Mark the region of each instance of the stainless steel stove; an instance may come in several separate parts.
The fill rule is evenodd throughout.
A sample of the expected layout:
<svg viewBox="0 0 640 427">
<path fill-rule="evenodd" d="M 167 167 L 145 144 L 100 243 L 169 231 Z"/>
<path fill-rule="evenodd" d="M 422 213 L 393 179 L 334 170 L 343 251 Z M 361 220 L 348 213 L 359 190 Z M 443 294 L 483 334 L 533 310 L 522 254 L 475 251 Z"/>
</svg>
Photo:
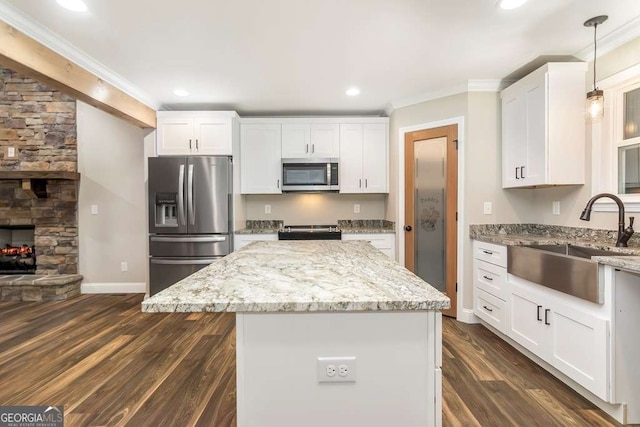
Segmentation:
<svg viewBox="0 0 640 427">
<path fill-rule="evenodd" d="M 278 236 L 279 240 L 341 240 L 341 231 L 337 225 L 304 225 L 288 226 L 286 225 L 279 231 Z"/>
</svg>

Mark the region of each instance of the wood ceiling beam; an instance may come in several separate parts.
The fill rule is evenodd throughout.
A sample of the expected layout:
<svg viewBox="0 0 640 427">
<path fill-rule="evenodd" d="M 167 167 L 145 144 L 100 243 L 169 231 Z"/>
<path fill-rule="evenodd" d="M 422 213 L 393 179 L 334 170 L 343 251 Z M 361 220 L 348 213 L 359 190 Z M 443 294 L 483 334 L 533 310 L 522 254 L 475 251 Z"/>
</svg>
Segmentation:
<svg viewBox="0 0 640 427">
<path fill-rule="evenodd" d="M 130 123 L 143 128 L 156 128 L 156 111 L 126 93 L 104 81 L 92 73 L 74 63 L 4 22 L 0 20 L 0 65 L 46 84 L 93 106 L 116 116 Z"/>
</svg>

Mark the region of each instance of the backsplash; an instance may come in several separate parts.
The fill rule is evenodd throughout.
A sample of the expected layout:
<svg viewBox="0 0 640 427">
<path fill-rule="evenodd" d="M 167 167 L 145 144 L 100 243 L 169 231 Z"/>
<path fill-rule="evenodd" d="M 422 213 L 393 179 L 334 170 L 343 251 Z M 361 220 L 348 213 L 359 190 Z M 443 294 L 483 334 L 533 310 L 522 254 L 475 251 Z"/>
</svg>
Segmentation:
<svg viewBox="0 0 640 427">
<path fill-rule="evenodd" d="M 490 235 L 537 235 L 569 239 L 577 239 L 603 242 L 616 241 L 617 235 L 617 230 L 608 230 L 574 227 L 558 226 L 539 224 L 478 224 L 469 226 L 470 238 L 474 239 L 479 236 Z M 634 234 L 628 242 L 629 246 L 640 246 L 640 235 Z"/>
<path fill-rule="evenodd" d="M 337 223 L 340 228 L 377 228 L 395 230 L 395 223 L 387 220 L 369 219 L 364 220 L 338 220 Z"/>
<path fill-rule="evenodd" d="M 285 221 L 279 220 L 246 220 L 246 229 L 279 229 L 283 227 Z"/>
</svg>

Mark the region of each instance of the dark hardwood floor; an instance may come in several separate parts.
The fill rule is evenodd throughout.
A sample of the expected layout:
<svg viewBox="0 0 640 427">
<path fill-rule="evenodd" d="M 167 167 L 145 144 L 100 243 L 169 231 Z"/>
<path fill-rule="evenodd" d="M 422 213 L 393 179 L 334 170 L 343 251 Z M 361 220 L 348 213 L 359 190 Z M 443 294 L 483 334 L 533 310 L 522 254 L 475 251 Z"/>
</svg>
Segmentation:
<svg viewBox="0 0 640 427">
<path fill-rule="evenodd" d="M 38 303 L 0 303 L 0 405 L 64 405 L 66 426 L 235 426 L 235 336 L 234 314 L 144 314 L 140 312 L 141 295 L 86 295 L 69 301 Z M 617 425 L 595 407 L 481 326 L 464 324 L 444 319 L 443 382 L 444 401 L 443 422 L 445 426 L 569 426 L 608 426 Z"/>
</svg>

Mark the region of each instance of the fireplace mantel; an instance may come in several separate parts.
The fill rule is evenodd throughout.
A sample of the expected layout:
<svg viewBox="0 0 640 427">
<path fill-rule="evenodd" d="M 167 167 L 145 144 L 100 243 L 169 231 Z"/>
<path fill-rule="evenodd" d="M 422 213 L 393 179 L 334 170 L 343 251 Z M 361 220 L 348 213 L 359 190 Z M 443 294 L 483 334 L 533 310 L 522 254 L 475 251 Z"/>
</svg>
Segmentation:
<svg viewBox="0 0 640 427">
<path fill-rule="evenodd" d="M 5 180 L 41 179 L 66 180 L 80 180 L 80 173 L 76 172 L 60 171 L 0 171 L 0 179 Z"/>
</svg>

